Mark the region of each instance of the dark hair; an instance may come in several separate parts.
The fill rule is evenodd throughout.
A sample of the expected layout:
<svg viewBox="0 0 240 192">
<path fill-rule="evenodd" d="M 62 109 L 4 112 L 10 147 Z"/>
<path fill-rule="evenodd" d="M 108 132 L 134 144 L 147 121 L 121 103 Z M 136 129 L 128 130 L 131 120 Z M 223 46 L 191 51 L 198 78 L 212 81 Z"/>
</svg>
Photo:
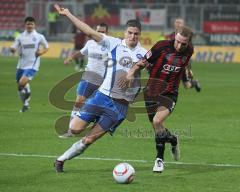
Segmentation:
<svg viewBox="0 0 240 192">
<path fill-rule="evenodd" d="M 24 23 L 29 22 L 34 22 L 35 24 L 35 19 L 34 18 L 29 16 L 30 17 L 27 17 L 25 18 Z"/>
<path fill-rule="evenodd" d="M 106 32 L 108 32 L 108 25 L 105 23 L 101 23 L 96 26 L 105 27 L 106 28 Z"/>
<path fill-rule="evenodd" d="M 192 40 L 193 32 L 194 31 L 190 30 L 192 29 L 186 26 L 183 26 L 183 27 L 177 30 L 177 34 L 178 33 L 183 36 L 188 38 L 190 42 Z"/>
<path fill-rule="evenodd" d="M 133 19 L 132 20 L 128 20 L 126 24 L 126 28 L 131 27 L 137 27 L 141 32 L 141 24 L 139 20 Z"/>
</svg>

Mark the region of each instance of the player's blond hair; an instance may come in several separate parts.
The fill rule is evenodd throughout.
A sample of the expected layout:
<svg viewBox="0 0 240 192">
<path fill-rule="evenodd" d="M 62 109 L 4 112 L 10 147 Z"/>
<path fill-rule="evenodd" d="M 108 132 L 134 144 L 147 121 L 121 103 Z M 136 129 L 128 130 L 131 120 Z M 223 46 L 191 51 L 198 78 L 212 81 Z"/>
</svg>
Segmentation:
<svg viewBox="0 0 240 192">
<path fill-rule="evenodd" d="M 178 33 L 182 36 L 186 37 L 191 41 L 193 36 L 193 32 L 192 29 L 186 26 L 183 26 L 183 27 L 177 30 L 177 34 Z"/>
</svg>

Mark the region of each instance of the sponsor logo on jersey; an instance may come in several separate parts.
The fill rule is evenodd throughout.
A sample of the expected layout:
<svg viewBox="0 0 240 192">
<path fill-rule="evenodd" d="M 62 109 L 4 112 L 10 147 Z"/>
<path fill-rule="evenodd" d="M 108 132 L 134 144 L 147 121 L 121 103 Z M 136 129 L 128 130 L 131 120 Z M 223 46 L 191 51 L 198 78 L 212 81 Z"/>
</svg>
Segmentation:
<svg viewBox="0 0 240 192">
<path fill-rule="evenodd" d="M 131 68 L 133 64 L 132 59 L 131 57 L 123 57 L 119 60 L 119 64 L 125 67 L 130 68 Z"/>
<path fill-rule="evenodd" d="M 24 44 L 23 47 L 25 49 L 30 49 L 35 48 L 35 44 Z"/>
<path fill-rule="evenodd" d="M 181 68 L 182 67 L 173 66 L 168 64 L 164 64 L 166 65 L 163 65 L 163 69 L 168 72 L 179 72 Z"/>
</svg>

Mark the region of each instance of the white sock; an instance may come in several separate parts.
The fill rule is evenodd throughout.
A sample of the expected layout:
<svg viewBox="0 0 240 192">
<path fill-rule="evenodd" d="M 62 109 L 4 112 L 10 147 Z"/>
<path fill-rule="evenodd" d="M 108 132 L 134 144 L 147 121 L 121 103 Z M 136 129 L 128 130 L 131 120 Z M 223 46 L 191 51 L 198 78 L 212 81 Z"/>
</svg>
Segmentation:
<svg viewBox="0 0 240 192">
<path fill-rule="evenodd" d="M 31 88 L 30 90 L 30 85 L 31 84 L 27 83 L 24 88 L 26 92 L 25 95 L 26 96 L 29 94 L 28 98 L 25 98 L 24 105 L 27 106 L 29 105 L 30 98 Z"/>
<path fill-rule="evenodd" d="M 31 84 L 27 83 L 24 88 L 25 88 L 27 93 L 30 93 L 31 92 L 30 85 Z"/>
<path fill-rule="evenodd" d="M 25 90 L 23 89 L 21 90 L 19 90 L 18 93 L 19 97 L 24 104 L 25 98 L 24 100 L 25 96 L 24 98 L 25 92 Z"/>
<path fill-rule="evenodd" d="M 28 97 L 24 102 L 24 106 L 28 106 L 29 105 L 30 97 Z"/>
<path fill-rule="evenodd" d="M 57 158 L 59 159 L 56 160 L 61 161 L 65 162 L 63 161 L 68 160 L 69 160 L 83 153 L 84 151 L 88 146 L 88 145 L 83 144 L 82 139 L 81 140 L 75 143 L 66 151 L 65 152 L 64 154 Z"/>
</svg>

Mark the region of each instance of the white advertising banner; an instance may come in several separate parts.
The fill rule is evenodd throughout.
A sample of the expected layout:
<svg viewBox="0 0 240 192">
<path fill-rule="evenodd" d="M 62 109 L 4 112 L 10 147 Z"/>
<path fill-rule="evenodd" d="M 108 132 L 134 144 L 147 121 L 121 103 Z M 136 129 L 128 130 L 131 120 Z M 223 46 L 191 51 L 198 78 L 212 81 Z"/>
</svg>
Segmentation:
<svg viewBox="0 0 240 192">
<path fill-rule="evenodd" d="M 128 20 L 131 19 L 139 19 L 143 25 L 158 26 L 164 26 L 166 22 L 166 9 L 120 9 L 120 23 L 123 25 L 125 25 Z"/>
</svg>

